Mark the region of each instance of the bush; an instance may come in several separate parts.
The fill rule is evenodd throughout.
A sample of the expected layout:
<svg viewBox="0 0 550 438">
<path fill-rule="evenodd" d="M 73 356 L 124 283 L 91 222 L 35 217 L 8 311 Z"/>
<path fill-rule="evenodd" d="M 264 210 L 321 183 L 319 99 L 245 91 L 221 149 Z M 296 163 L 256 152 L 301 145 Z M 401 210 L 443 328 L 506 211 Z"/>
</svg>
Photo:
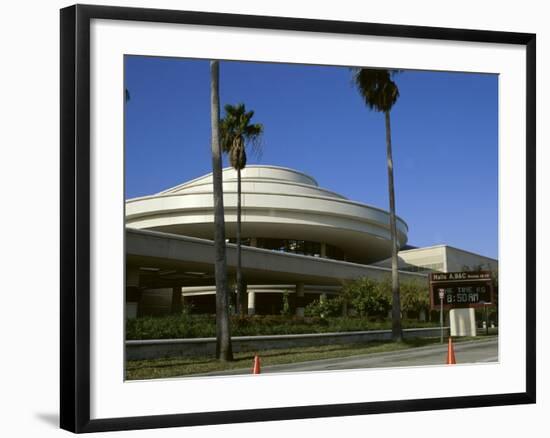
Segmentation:
<svg viewBox="0 0 550 438">
<path fill-rule="evenodd" d="M 306 316 L 313 317 L 317 317 L 323 319 L 328 318 L 326 317 L 340 316 L 342 312 L 343 301 L 341 297 L 336 297 L 334 298 L 328 298 L 315 300 L 306 306 L 304 312 Z"/>
<path fill-rule="evenodd" d="M 288 291 L 285 291 L 283 294 L 283 306 L 281 311 L 281 315 L 286 316 L 291 316 L 291 311 L 289 299 L 289 295 Z"/>
<path fill-rule="evenodd" d="M 231 336 L 283 335 L 289 334 L 322 333 L 390 329 L 392 324 L 389 320 L 381 321 L 371 321 L 370 318 L 356 317 L 329 316 L 323 318 L 315 316 L 304 317 L 273 315 L 256 315 L 252 316 L 235 316 L 231 318 Z M 215 337 L 215 315 L 190 315 L 183 314 L 158 317 L 142 317 L 126 320 L 126 336 L 127 340 L 144 339 L 169 339 L 207 337 Z M 403 320 L 403 328 L 414 327 L 424 327 L 438 325 L 431 323 L 419 323 L 415 320 Z"/>
<path fill-rule="evenodd" d="M 192 315 L 182 312 L 181 314 L 158 317 L 143 317 L 126 320 L 126 331 L 127 339 L 167 339 L 182 338 L 205 337 L 215 336 L 215 316 L 209 315 Z"/>
<path fill-rule="evenodd" d="M 391 285 L 386 278 L 382 281 L 376 281 L 365 277 L 349 283 L 345 284 L 342 289 L 342 299 L 348 301 L 361 317 L 366 316 L 376 316 L 385 317 L 391 308 Z"/>
<path fill-rule="evenodd" d="M 430 305 L 428 286 L 419 281 L 411 280 L 400 282 L 401 306 L 403 312 L 410 312 L 418 315 L 421 310 L 427 310 Z"/>
</svg>

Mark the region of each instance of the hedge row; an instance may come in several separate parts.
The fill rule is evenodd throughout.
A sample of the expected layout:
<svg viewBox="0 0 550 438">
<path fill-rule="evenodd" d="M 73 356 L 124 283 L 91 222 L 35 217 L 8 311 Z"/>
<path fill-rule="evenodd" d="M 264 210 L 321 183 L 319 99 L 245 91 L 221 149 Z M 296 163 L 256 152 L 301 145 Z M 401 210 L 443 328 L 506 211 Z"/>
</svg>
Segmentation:
<svg viewBox="0 0 550 438">
<path fill-rule="evenodd" d="M 391 320 L 375 320 L 363 317 L 329 317 L 325 318 L 313 317 L 307 317 L 303 318 L 278 315 L 254 315 L 256 316 L 231 317 L 231 332 L 233 336 L 277 335 L 290 334 L 317 333 L 356 331 L 387 329 L 391 329 Z M 140 317 L 126 321 L 126 339 L 131 340 L 162 339 L 211 337 L 215 337 L 215 315 L 193 315 L 186 313 L 181 314 L 158 317 Z M 437 323 L 423 322 L 421 323 L 415 320 L 402 320 L 403 328 L 437 326 Z"/>
</svg>

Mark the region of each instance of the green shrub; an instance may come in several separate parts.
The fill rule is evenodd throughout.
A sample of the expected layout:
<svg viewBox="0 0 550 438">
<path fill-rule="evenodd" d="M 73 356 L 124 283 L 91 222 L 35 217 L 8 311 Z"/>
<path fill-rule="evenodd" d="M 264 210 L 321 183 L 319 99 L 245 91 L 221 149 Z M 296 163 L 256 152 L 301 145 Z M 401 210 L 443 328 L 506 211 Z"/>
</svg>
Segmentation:
<svg viewBox="0 0 550 438">
<path fill-rule="evenodd" d="M 231 332 L 233 336 L 281 335 L 288 334 L 322 333 L 390 329 L 392 321 L 386 320 L 372 321 L 364 317 L 353 317 L 331 316 L 322 318 L 315 316 L 302 317 L 275 315 L 257 315 L 253 316 L 235 316 L 231 318 Z M 169 339 L 207 337 L 215 337 L 215 315 L 190 315 L 183 314 L 158 317 L 142 317 L 126 320 L 126 331 L 127 339 Z M 415 320 L 403 320 L 403 328 L 436 326 L 438 323 L 419 323 Z"/>
<path fill-rule="evenodd" d="M 417 314 L 422 310 L 427 310 L 430 305 L 428 285 L 424 282 L 416 280 L 409 280 L 400 282 L 401 307 L 403 312 L 409 312 Z"/>
<path fill-rule="evenodd" d="M 205 337 L 215 336 L 215 317 L 211 315 L 191 315 L 183 311 L 181 314 L 158 317 L 150 317 L 146 316 L 133 319 L 126 320 L 126 331 L 127 339 L 165 339 L 182 338 Z"/>
<path fill-rule="evenodd" d="M 288 291 L 285 291 L 283 294 L 283 307 L 281 311 L 281 315 L 285 316 L 289 316 L 291 315 L 291 311 L 289 299 L 289 295 Z"/>
<path fill-rule="evenodd" d="M 354 307 L 359 316 L 378 316 L 385 317 L 391 308 L 391 283 L 386 279 L 378 281 L 365 277 L 345 284 L 342 289 L 341 297 Z"/>
<path fill-rule="evenodd" d="M 342 314 L 342 309 L 343 301 L 341 297 L 336 297 L 332 298 L 318 299 L 307 305 L 304 311 L 305 315 L 311 317 L 317 317 L 323 319 L 334 316 L 338 316 Z"/>
</svg>

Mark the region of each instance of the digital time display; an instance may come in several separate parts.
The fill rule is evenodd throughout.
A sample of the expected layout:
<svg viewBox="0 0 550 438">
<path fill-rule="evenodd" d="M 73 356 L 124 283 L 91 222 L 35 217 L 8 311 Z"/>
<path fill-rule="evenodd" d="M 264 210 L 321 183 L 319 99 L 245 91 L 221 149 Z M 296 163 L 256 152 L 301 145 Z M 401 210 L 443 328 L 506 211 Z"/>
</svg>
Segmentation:
<svg viewBox="0 0 550 438">
<path fill-rule="evenodd" d="M 431 301 L 432 310 L 440 307 L 441 303 L 440 298 L 440 292 L 443 292 L 443 303 L 444 308 L 477 307 L 487 305 L 493 303 L 493 286 L 489 276 L 479 274 L 463 273 L 448 273 L 444 274 L 432 274 L 430 279 Z M 462 276 L 457 274 L 463 274 Z"/>
<path fill-rule="evenodd" d="M 485 285 L 477 285 L 479 286 L 457 287 L 444 288 L 444 302 L 447 304 L 477 304 L 481 302 L 490 302 L 489 295 L 489 288 Z"/>
</svg>

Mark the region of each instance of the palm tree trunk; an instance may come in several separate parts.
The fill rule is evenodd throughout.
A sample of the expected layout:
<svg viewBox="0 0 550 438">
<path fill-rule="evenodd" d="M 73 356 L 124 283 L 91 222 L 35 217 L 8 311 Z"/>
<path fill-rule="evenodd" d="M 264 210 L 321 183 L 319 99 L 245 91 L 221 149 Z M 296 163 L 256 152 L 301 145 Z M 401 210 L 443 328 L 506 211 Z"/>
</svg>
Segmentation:
<svg viewBox="0 0 550 438">
<path fill-rule="evenodd" d="M 221 149 L 219 134 L 220 108 L 219 101 L 219 61 L 211 61 L 210 65 L 211 75 L 211 127 L 212 145 L 213 190 L 215 223 L 214 243 L 215 251 L 215 272 L 216 294 L 216 357 L 222 361 L 229 361 L 233 360 L 230 332 L 229 317 L 227 272 L 226 261 L 225 232 L 223 196 Z"/>
<path fill-rule="evenodd" d="M 385 111 L 386 142 L 387 152 L 388 185 L 389 193 L 390 215 L 390 229 L 392 245 L 392 335 L 392 339 L 397 342 L 402 341 L 401 313 L 400 296 L 397 253 L 398 251 L 398 244 L 396 224 L 394 184 L 392 151 L 391 138 L 390 111 Z"/>
<path fill-rule="evenodd" d="M 237 170 L 238 181 L 237 182 L 238 193 L 237 206 L 237 229 L 236 233 L 237 255 L 237 266 L 236 275 L 237 291 L 236 304 L 237 311 L 239 315 L 244 315 L 244 305 L 243 286 L 242 282 L 241 259 L 241 170 L 239 167 Z"/>
</svg>

